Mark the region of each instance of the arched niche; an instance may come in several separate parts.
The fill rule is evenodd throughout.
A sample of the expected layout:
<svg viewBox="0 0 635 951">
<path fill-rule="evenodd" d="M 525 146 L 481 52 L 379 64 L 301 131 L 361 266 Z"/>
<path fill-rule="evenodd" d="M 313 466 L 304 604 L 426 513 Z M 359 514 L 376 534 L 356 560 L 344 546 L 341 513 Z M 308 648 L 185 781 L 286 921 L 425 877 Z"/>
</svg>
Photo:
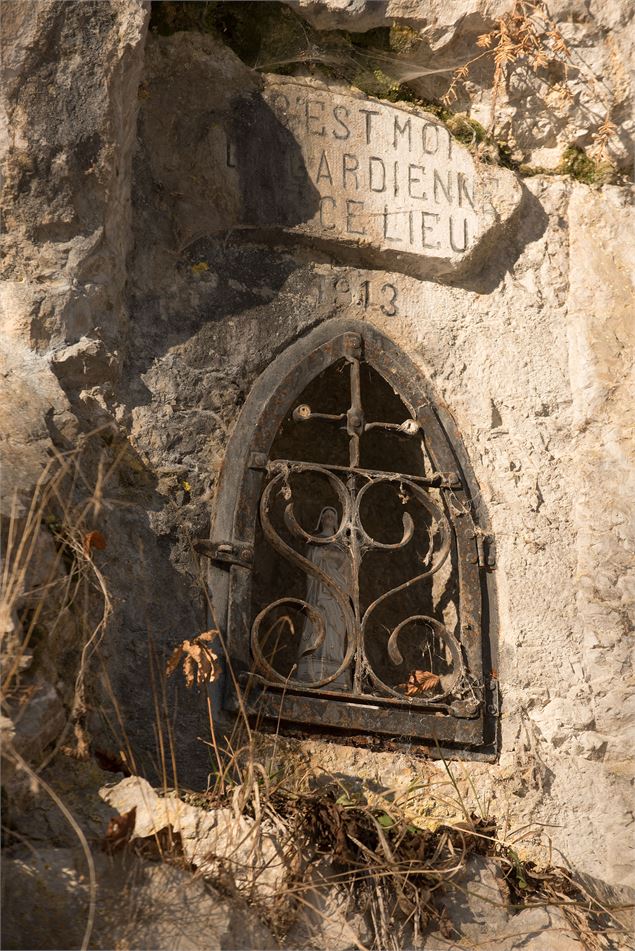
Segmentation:
<svg viewBox="0 0 635 951">
<path fill-rule="evenodd" d="M 331 320 L 289 345 L 256 380 L 230 439 L 220 479 L 212 537 L 204 547 L 211 560 L 210 579 L 216 620 L 221 629 L 233 675 L 226 678 L 224 707 L 237 710 L 236 683 L 249 712 L 265 724 L 275 723 L 348 736 L 371 734 L 436 748 L 493 749 L 497 703 L 493 673 L 489 606 L 492 596 L 493 545 L 468 457 L 449 412 L 436 401 L 427 380 L 397 345 L 370 325 L 359 321 Z"/>
</svg>

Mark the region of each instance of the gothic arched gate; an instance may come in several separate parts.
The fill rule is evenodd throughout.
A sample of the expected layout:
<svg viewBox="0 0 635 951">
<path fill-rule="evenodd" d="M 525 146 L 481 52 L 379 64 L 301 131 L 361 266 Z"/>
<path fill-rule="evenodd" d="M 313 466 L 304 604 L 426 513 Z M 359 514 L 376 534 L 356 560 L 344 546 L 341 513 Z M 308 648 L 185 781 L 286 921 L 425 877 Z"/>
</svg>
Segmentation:
<svg viewBox="0 0 635 951">
<path fill-rule="evenodd" d="M 225 707 L 237 709 L 236 680 L 245 692 L 247 707 L 266 721 L 318 726 L 327 732 L 366 733 L 475 748 L 491 744 L 497 707 L 487 627 L 485 570 L 493 566 L 493 545 L 479 517 L 476 488 L 463 447 L 448 414 L 435 404 L 418 370 L 392 342 L 366 323 L 333 320 L 292 344 L 271 364 L 254 385 L 229 444 L 220 482 L 212 540 L 198 546 L 212 561 L 212 597 L 235 677 L 227 677 Z"/>
</svg>

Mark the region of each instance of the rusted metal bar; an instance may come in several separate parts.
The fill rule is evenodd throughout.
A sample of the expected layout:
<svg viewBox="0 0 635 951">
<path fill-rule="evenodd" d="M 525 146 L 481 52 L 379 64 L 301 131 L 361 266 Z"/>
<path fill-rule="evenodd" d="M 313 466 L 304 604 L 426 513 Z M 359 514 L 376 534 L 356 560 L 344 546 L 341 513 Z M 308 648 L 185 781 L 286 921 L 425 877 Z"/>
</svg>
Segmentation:
<svg viewBox="0 0 635 951">
<path fill-rule="evenodd" d="M 365 711 L 367 715 L 366 719 L 362 718 L 357 704 L 313 696 L 301 697 L 284 692 L 277 695 L 266 691 L 251 700 L 250 709 L 256 716 L 266 718 L 276 723 L 280 720 L 316 725 L 325 729 L 329 727 L 347 731 L 366 729 L 370 732 L 411 739 L 418 738 L 442 742 L 451 741 L 468 744 L 478 744 L 481 740 L 482 728 L 478 719 L 463 719 L 447 716 L 440 712 L 426 713 L 416 708 L 400 709 L 369 701 L 373 709 Z"/>
<path fill-rule="evenodd" d="M 198 539 L 193 542 L 194 551 L 208 558 L 221 566 L 231 567 L 233 565 L 239 565 L 248 568 L 252 567 L 254 554 L 252 546 L 247 544 L 240 545 L 229 543 L 214 543 L 207 539 Z"/>
<path fill-rule="evenodd" d="M 322 468 L 334 472 L 351 473 L 368 479 L 380 478 L 396 482 L 406 479 L 429 488 L 460 488 L 462 483 L 459 473 L 453 472 L 434 472 L 427 477 L 398 473 L 388 470 L 376 470 L 357 467 L 350 467 L 327 463 L 320 463 Z M 300 471 L 308 464 L 287 459 L 277 458 L 270 461 L 265 466 L 273 471 L 280 467 L 286 466 L 291 471 Z M 258 465 L 257 468 L 266 468 Z"/>
</svg>

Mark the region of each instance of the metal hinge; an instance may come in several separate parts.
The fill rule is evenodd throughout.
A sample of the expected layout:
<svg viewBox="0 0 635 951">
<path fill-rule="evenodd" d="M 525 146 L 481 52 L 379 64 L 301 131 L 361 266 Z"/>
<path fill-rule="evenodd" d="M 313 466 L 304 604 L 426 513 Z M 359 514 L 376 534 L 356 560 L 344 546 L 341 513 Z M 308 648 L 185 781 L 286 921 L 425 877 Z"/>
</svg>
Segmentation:
<svg viewBox="0 0 635 951">
<path fill-rule="evenodd" d="M 478 565 L 487 569 L 492 570 L 496 567 L 496 550 L 495 539 L 490 535 L 484 535 L 476 534 L 477 558 Z"/>
<path fill-rule="evenodd" d="M 490 715 L 498 717 L 500 713 L 499 684 L 495 678 L 491 678 L 488 686 L 490 691 L 488 699 L 487 710 Z"/>
<path fill-rule="evenodd" d="M 254 554 L 252 546 L 247 544 L 222 542 L 213 542 L 208 539 L 196 539 L 193 546 L 195 551 L 222 567 L 230 568 L 233 564 L 248 568 L 252 567 Z"/>
</svg>

